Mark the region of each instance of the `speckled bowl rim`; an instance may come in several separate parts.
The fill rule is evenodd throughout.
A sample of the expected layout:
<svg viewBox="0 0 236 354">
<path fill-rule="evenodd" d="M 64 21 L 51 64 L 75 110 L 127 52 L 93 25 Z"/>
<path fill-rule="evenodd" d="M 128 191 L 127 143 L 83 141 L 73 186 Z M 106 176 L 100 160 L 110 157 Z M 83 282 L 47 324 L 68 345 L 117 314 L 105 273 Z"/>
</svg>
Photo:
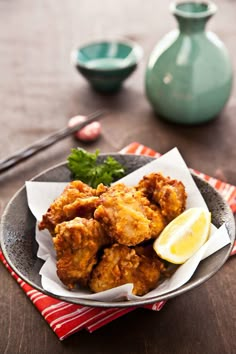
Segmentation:
<svg viewBox="0 0 236 354">
<path fill-rule="evenodd" d="M 180 288 L 163 295 L 147 299 L 116 301 L 100 301 L 87 299 L 73 298 L 58 296 L 46 291 L 40 286 L 21 273 L 12 261 L 5 246 L 4 226 L 8 217 L 8 214 L 11 208 L 14 204 L 15 199 L 22 193 L 26 194 L 26 190 L 25 186 L 21 187 L 10 200 L 2 215 L 1 222 L 0 244 L 4 255 L 8 263 L 15 273 L 23 280 L 34 288 L 45 294 L 66 302 L 80 305 L 105 308 L 110 307 L 122 308 L 136 306 L 141 306 L 167 300 L 180 295 L 200 285 L 212 277 L 222 267 L 229 257 L 234 244 L 235 236 L 235 223 L 233 214 L 226 201 L 224 201 L 218 191 L 207 182 L 194 173 L 190 172 L 197 183 L 201 183 L 211 191 L 221 202 L 227 216 L 226 226 L 230 236 L 231 244 L 226 246 L 221 250 L 209 257 L 200 263 L 208 261 L 218 253 L 224 251 L 224 255 L 220 263 L 216 265 L 210 273 L 193 281 L 192 283 L 192 278 Z M 100 154 L 100 159 L 104 159 L 108 155 L 119 159 L 119 157 L 124 159 L 133 160 L 134 158 L 134 163 L 140 159 L 145 162 L 142 165 L 153 160 L 152 157 L 129 154 L 109 153 L 104 154 Z M 42 181 L 47 174 L 58 169 L 65 169 L 66 162 L 61 163 L 53 166 L 38 174 L 30 180 Z M 28 209 L 26 205 L 22 207 Z M 48 181 L 47 177 L 44 181 Z"/>
</svg>

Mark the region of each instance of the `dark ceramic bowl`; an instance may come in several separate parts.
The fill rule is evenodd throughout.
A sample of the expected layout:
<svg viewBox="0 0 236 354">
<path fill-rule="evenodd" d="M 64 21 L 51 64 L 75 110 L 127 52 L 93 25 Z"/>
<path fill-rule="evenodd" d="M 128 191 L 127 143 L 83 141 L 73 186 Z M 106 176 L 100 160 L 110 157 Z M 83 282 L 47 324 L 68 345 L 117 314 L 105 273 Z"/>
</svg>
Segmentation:
<svg viewBox="0 0 236 354">
<path fill-rule="evenodd" d="M 108 41 L 94 42 L 83 46 L 72 51 L 71 57 L 72 63 L 76 68 L 89 82 L 97 91 L 104 92 L 113 92 L 118 90 L 121 86 L 124 80 L 126 80 L 136 68 L 142 56 L 143 50 L 138 44 L 127 40 L 118 41 Z"/>
<path fill-rule="evenodd" d="M 230 254 L 235 238 L 235 225 L 233 215 L 228 205 L 222 198 L 220 194 L 208 183 L 193 174 L 193 177 L 207 204 L 212 214 L 212 222 L 218 227 L 225 222 L 231 239 L 231 243 L 201 262 L 193 276 L 188 282 L 176 290 L 172 291 L 167 294 L 147 299 L 140 299 L 132 301 L 108 302 L 104 302 L 86 299 L 60 297 L 46 291 L 42 288 L 39 271 L 44 262 L 36 256 L 38 247 L 34 236 L 35 232 L 35 219 L 28 207 L 25 187 L 21 188 L 10 201 L 4 212 L 1 222 L 1 245 L 3 253 L 9 264 L 13 269 L 22 279 L 41 292 L 68 302 L 89 306 L 102 307 L 123 307 L 136 306 L 153 303 L 171 298 L 184 293 L 189 290 L 193 289 L 207 280 L 212 276 L 223 266 Z M 56 181 L 61 182 L 70 181 L 70 173 L 64 162 L 48 170 L 35 177 L 33 180 L 38 181 Z M 150 157 L 129 155 L 109 154 L 114 157 L 127 168 L 127 173 L 131 172 L 154 159 Z M 102 153 L 99 159 L 102 160 L 108 155 Z"/>
</svg>

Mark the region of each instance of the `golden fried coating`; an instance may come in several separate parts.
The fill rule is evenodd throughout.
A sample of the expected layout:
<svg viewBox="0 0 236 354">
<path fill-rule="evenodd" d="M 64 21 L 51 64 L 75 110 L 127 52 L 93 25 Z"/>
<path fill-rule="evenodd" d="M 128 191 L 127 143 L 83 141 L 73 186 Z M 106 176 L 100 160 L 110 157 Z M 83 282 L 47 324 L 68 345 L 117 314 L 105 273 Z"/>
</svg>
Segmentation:
<svg viewBox="0 0 236 354">
<path fill-rule="evenodd" d="M 45 215 L 43 215 L 42 220 L 39 225 L 39 230 L 48 229 L 54 237 L 54 230 L 56 225 L 64 221 L 72 220 L 73 218 L 78 216 L 87 218 L 91 218 L 95 209 L 98 205 L 99 201 L 99 195 L 104 192 L 108 188 L 101 184 L 96 188 L 98 189 L 93 189 L 86 184 L 80 181 L 73 181 L 67 185 L 63 192 L 50 206 Z"/>
<path fill-rule="evenodd" d="M 39 225 L 40 230 L 47 228 L 52 235 L 57 257 L 57 274 L 62 283 L 70 290 L 78 286 L 90 288 L 94 293 L 110 289 L 128 283 L 134 283 L 133 294 L 141 296 L 145 294 L 156 287 L 160 277 L 169 277 L 175 269 L 166 268 L 153 249 L 153 239 L 157 238 L 167 224 L 185 210 L 187 196 L 182 182 L 164 176 L 160 173 L 152 173 L 147 175 L 134 187 L 129 187 L 122 183 L 118 183 L 110 187 L 101 184 L 95 189 L 80 181 L 74 181 L 68 184 L 62 193 L 50 206 Z"/>
<path fill-rule="evenodd" d="M 165 225 L 165 221 L 162 215 L 159 211 L 157 207 L 151 205 L 150 201 L 133 187 L 127 187 L 122 183 L 118 183 L 109 188 L 106 192 L 101 195 L 100 200 L 100 204 L 95 211 L 94 216 L 96 220 L 100 221 L 107 233 L 117 242 L 124 245 L 131 246 L 136 245 L 144 241 L 154 237 L 156 238 L 163 229 Z"/>
<path fill-rule="evenodd" d="M 57 274 L 60 279 L 69 289 L 73 289 L 77 285 L 86 286 L 91 272 L 97 261 L 97 253 L 102 247 L 109 244 L 111 240 L 105 233 L 99 222 L 93 219 L 88 219 L 77 217 L 70 221 L 66 221 L 57 225 L 55 229 L 56 237 L 53 238 L 54 245 L 57 256 Z"/>
<path fill-rule="evenodd" d="M 100 262 L 95 267 L 91 275 L 89 286 L 93 292 L 98 292 L 106 290 L 128 283 L 134 283 L 133 294 L 141 296 L 145 294 L 156 287 L 160 276 L 160 271 L 162 264 L 157 256 L 147 257 L 143 254 L 137 254 L 136 250 L 123 245 L 115 244 L 111 247 L 104 250 L 104 254 Z"/>
<path fill-rule="evenodd" d="M 169 177 L 165 177 L 160 173 L 151 173 L 151 174 L 144 176 L 142 180 L 138 184 L 136 187 L 137 190 L 142 192 L 148 199 L 160 206 L 161 212 L 168 222 L 172 220 L 179 215 L 185 210 L 187 195 L 185 191 L 185 188 L 182 182 L 172 179 Z"/>
<path fill-rule="evenodd" d="M 160 207 L 154 204 L 155 203 L 150 203 L 150 205 L 144 207 L 146 216 L 151 222 L 150 224 L 151 238 L 157 238 L 160 234 L 167 224 L 167 220 L 166 219 L 162 213 Z"/>
</svg>

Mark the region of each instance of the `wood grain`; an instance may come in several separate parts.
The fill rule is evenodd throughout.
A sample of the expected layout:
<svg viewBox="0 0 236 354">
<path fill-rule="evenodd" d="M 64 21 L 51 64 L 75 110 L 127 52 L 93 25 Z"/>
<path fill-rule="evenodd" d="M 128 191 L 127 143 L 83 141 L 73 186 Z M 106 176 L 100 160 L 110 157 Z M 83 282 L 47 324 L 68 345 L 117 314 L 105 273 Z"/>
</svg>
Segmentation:
<svg viewBox="0 0 236 354">
<path fill-rule="evenodd" d="M 144 95 L 144 76 L 146 63 L 151 50 L 164 34 L 174 28 L 176 24 L 168 9 L 169 1 L 153 0 L 146 2 L 139 0 L 99 0 L 80 0 L 8 1 L 0 0 L 0 124 L 0 160 L 30 144 L 65 126 L 70 117 L 79 114 L 86 114 L 101 108 L 108 108 L 112 113 L 102 120 L 103 134 L 97 144 L 79 144 L 92 152 L 98 147 L 102 152 L 117 151 L 132 141 L 139 141 L 162 153 L 175 146 L 179 148 L 189 166 L 216 177 L 220 174 L 227 181 L 236 185 L 235 163 L 236 159 L 236 90 L 235 85 L 228 104 L 217 119 L 205 125 L 193 127 L 175 126 L 160 120 L 153 113 Z M 195 354 L 199 353 L 230 354 L 236 352 L 235 324 L 236 320 L 236 284 L 235 275 L 236 259 L 232 257 L 214 277 L 197 289 L 169 301 L 159 313 L 141 309 L 134 311 L 91 334 L 81 330 L 61 343 L 1 263 L 0 265 L 0 354 L 92 353 L 124 353 L 128 354 L 161 353 Z M 135 73 L 128 79 L 120 92 L 112 96 L 96 94 L 70 64 L 70 53 L 73 47 L 90 40 L 110 35 L 132 38 L 141 44 L 144 50 L 144 57 Z M 0 176 L 0 215 L 13 194 L 30 178 L 47 168 L 66 159 L 71 149 L 80 143 L 70 137 Z M 209 28 L 217 33 L 227 46 L 232 59 L 233 68 L 236 73 L 236 30 L 235 23 L 236 1 L 217 0 L 218 12 L 209 23 Z"/>
</svg>

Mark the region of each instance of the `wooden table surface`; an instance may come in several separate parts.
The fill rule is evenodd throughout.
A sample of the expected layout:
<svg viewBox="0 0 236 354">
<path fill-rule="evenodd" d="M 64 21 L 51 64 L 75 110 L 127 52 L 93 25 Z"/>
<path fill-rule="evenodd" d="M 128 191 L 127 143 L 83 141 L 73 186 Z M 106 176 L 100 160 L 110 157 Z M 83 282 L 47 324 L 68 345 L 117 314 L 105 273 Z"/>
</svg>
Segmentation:
<svg viewBox="0 0 236 354">
<path fill-rule="evenodd" d="M 91 152 L 98 148 L 103 152 L 118 151 L 132 141 L 138 141 L 164 153 L 175 146 L 179 148 L 189 166 L 236 185 L 235 163 L 236 159 L 236 90 L 235 85 L 229 103 L 217 119 L 207 124 L 193 127 L 178 126 L 162 121 L 155 116 L 144 95 L 144 74 L 148 57 L 155 44 L 177 24 L 168 11 L 169 1 L 151 0 L 145 2 L 141 0 L 102 0 L 98 1 L 88 0 L 52 0 L 42 1 L 16 0 L 6 1 L 0 0 L 0 7 L 0 136 L 0 159 L 5 157 L 64 126 L 71 116 L 89 113 L 99 108 L 108 108 L 111 112 L 102 122 L 103 132 L 100 140 L 91 145 L 79 144 Z M 236 257 L 230 259 L 214 277 L 196 289 L 169 301 L 159 313 L 141 309 L 136 310 L 90 334 L 83 329 L 61 343 L 4 267 L 0 263 L 0 354 L 88 353 L 236 353 L 235 325 L 236 321 L 236 276 Z M 108 36 L 123 36 L 136 40 L 144 48 L 144 58 L 135 73 L 128 79 L 120 92 L 112 96 L 101 95 L 91 90 L 87 83 L 71 66 L 69 58 L 71 49 L 75 46 L 93 39 Z M 76 147 L 79 143 L 69 137 L 5 173 L 0 176 L 0 215 L 14 193 L 30 178 L 47 168 L 66 159 L 72 147 Z M 217 0 L 219 11 L 210 22 L 208 27 L 217 33 L 227 46 L 232 59 L 234 70 L 236 74 L 236 28 L 235 24 L 236 2 L 227 0 Z"/>
</svg>

